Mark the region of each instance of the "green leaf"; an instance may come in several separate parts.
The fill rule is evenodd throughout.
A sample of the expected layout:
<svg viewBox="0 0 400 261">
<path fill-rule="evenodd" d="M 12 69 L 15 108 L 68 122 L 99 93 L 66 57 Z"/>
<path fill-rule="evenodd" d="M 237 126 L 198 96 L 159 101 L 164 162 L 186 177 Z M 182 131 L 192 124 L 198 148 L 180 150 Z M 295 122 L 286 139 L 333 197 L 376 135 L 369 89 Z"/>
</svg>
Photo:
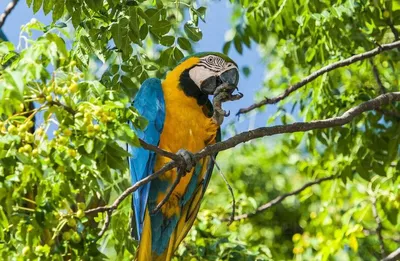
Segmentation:
<svg viewBox="0 0 400 261">
<path fill-rule="evenodd" d="M 196 9 L 195 8 L 191 8 L 191 11 L 195 13 L 204 23 L 206 22 L 205 19 L 206 7 L 202 6 Z"/>
<path fill-rule="evenodd" d="M 162 52 L 159 59 L 161 64 L 161 65 L 168 66 L 174 66 L 175 62 L 174 52 L 174 48 L 172 47 L 170 47 Z"/>
<path fill-rule="evenodd" d="M 89 141 L 88 139 L 84 145 L 84 147 L 87 153 L 89 154 L 93 151 L 94 145 L 94 141 L 90 139 Z"/>
<path fill-rule="evenodd" d="M 192 48 L 190 41 L 185 38 L 181 37 L 179 37 L 177 41 L 180 48 L 184 50 L 190 51 Z"/>
<path fill-rule="evenodd" d="M 26 0 L 26 2 L 29 8 L 30 7 L 31 7 L 33 0 Z"/>
<path fill-rule="evenodd" d="M 155 23 L 150 29 L 151 32 L 159 36 L 162 36 L 166 34 L 170 31 L 171 27 L 171 23 L 170 22 L 166 20 L 162 20 Z"/>
<path fill-rule="evenodd" d="M 54 4 L 54 2 L 56 0 L 43 0 L 43 11 L 45 15 L 46 15 L 51 12 Z"/>
<path fill-rule="evenodd" d="M 223 53 L 227 55 L 228 55 L 231 45 L 232 42 L 230 41 L 228 42 L 226 42 L 223 47 Z"/>
<path fill-rule="evenodd" d="M 241 44 L 240 39 L 237 35 L 234 39 L 234 45 L 236 49 L 239 54 L 242 54 L 243 50 L 242 43 Z"/>
<path fill-rule="evenodd" d="M 115 43 L 117 48 L 126 53 L 130 50 L 128 50 L 129 43 L 128 28 L 129 20 L 125 18 L 121 19 L 120 19 L 118 23 L 112 23 L 111 27 L 111 31 L 114 42 Z"/>
<path fill-rule="evenodd" d="M 188 21 L 184 26 L 184 30 L 188 37 L 192 40 L 197 42 L 198 41 L 202 38 L 202 33 L 200 29 L 194 25 L 192 21 Z"/>
<path fill-rule="evenodd" d="M 173 45 L 175 41 L 175 37 L 173 36 L 164 36 L 160 38 L 160 44 L 165 46 L 169 47 Z"/>
<path fill-rule="evenodd" d="M 33 12 L 36 13 L 40 10 L 41 6 L 42 6 L 43 0 L 34 0 L 33 3 Z"/>
<path fill-rule="evenodd" d="M 250 75 L 251 71 L 249 67 L 248 66 L 244 66 L 243 68 L 242 66 L 242 71 L 246 78 L 247 77 Z"/>
<path fill-rule="evenodd" d="M 65 0 L 56 0 L 53 8 L 52 17 L 54 22 L 60 19 L 62 16 L 64 12 L 64 10 Z"/>
<path fill-rule="evenodd" d="M 140 28 L 139 32 L 140 36 L 140 37 L 143 41 L 146 37 L 148 33 L 148 28 L 147 24 L 143 24 Z"/>
<path fill-rule="evenodd" d="M 175 61 L 177 62 L 181 61 L 184 57 L 183 53 L 177 48 L 174 48 L 174 53 Z"/>
</svg>

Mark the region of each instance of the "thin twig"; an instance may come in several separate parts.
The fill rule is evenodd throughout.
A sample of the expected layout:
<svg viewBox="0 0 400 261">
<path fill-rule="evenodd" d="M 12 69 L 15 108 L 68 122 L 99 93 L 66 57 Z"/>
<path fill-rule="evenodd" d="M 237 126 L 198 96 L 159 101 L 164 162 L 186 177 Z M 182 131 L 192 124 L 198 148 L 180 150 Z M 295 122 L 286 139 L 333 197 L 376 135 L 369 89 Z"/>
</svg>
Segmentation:
<svg viewBox="0 0 400 261">
<path fill-rule="evenodd" d="M 110 224 L 111 220 L 112 211 L 110 210 L 105 212 L 106 214 L 106 216 L 105 221 L 101 230 L 98 234 L 98 236 L 99 238 L 103 236 Z"/>
<path fill-rule="evenodd" d="M 110 211 L 114 211 L 121 204 L 123 200 L 129 196 L 140 187 L 146 184 L 168 171 L 178 166 L 178 162 L 172 161 L 166 164 L 160 169 L 152 174 L 141 180 L 137 182 L 133 185 L 125 190 L 114 202 L 112 205 L 108 206 L 104 206 L 98 207 L 91 209 L 85 211 L 85 214 L 92 214 L 100 212 Z"/>
<path fill-rule="evenodd" d="M 393 23 L 394 22 L 390 20 L 389 19 L 388 24 L 394 36 L 395 41 L 399 40 L 399 35 L 398 31 L 395 27 Z"/>
<path fill-rule="evenodd" d="M 395 42 L 381 45 L 376 48 L 366 52 L 359 54 L 353 56 L 343 60 L 333 63 L 322 68 L 314 72 L 300 81 L 290 86 L 281 94 L 273 98 L 267 98 L 248 107 L 240 109 L 236 115 L 247 113 L 255 109 L 267 104 L 274 104 L 286 98 L 292 93 L 322 75 L 338 68 L 347 66 L 356 62 L 364 60 L 370 58 L 379 54 L 385 51 L 388 51 L 400 47 L 400 40 Z"/>
<path fill-rule="evenodd" d="M 279 125 L 271 127 L 264 127 L 241 133 L 224 141 L 213 144 L 206 147 L 193 155 L 195 162 L 207 156 L 212 155 L 218 152 L 232 148 L 242 143 L 255 139 L 267 136 L 286 133 L 303 132 L 316 129 L 330 128 L 347 124 L 354 118 L 364 112 L 376 109 L 383 105 L 389 104 L 395 101 L 400 101 L 400 92 L 389 93 L 383 94 L 366 102 L 360 104 L 346 111 L 343 115 L 336 117 L 308 122 L 301 122 L 285 125 Z M 118 208 L 122 201 L 129 196 L 140 187 L 148 183 L 152 180 L 158 177 L 164 173 L 180 165 L 180 163 L 173 160 L 166 164 L 159 170 L 134 184 L 128 188 L 109 206 L 103 206 L 85 211 L 86 214 L 90 214 L 107 211 L 113 211 Z"/>
<path fill-rule="evenodd" d="M 373 195 L 371 195 L 372 211 L 374 217 L 377 224 L 377 228 L 375 230 L 378 237 L 380 250 L 381 252 L 381 257 L 383 258 L 387 255 L 385 250 L 383 238 L 382 233 L 382 223 L 378 213 L 377 206 L 377 201 L 375 196 Z"/>
<path fill-rule="evenodd" d="M 382 235 L 384 240 L 393 241 L 393 242 L 400 243 L 400 236 L 395 235 L 391 236 L 384 236 Z M 367 236 L 376 235 L 376 231 L 373 229 L 365 229 L 364 227 L 363 232 L 365 236 Z"/>
<path fill-rule="evenodd" d="M 167 201 L 172 194 L 174 190 L 179 183 L 181 179 L 184 174 L 185 170 L 183 167 L 181 167 L 178 172 L 174 182 L 168 192 L 162 200 L 151 212 L 151 214 L 157 213 L 161 208 Z"/>
<path fill-rule="evenodd" d="M 375 64 L 374 63 L 372 58 L 371 57 L 370 61 L 372 68 L 374 77 L 379 87 L 381 94 L 386 93 L 386 90 L 382 83 L 379 73 L 379 72 Z"/>
<path fill-rule="evenodd" d="M 18 0 L 12 0 L 7 6 L 5 9 L 5 10 L 0 16 L 0 29 L 1 29 L 5 22 L 8 16 L 12 11 L 14 9 L 18 2 Z"/>
<path fill-rule="evenodd" d="M 400 247 L 394 251 L 387 256 L 380 261 L 395 261 L 400 259 Z"/>
<path fill-rule="evenodd" d="M 284 194 L 279 196 L 265 204 L 259 207 L 253 212 L 236 216 L 234 220 L 236 221 L 252 217 L 278 204 L 288 197 L 291 196 L 299 194 L 307 188 L 314 185 L 319 184 L 325 181 L 332 180 L 338 178 L 338 176 L 333 175 L 335 176 L 330 176 L 318 179 L 314 181 L 305 184 L 301 187 L 300 188 L 289 193 Z"/>
<path fill-rule="evenodd" d="M 228 226 L 233 223 L 233 222 L 235 219 L 236 206 L 236 202 L 234 194 L 233 189 L 229 183 L 225 176 L 218 165 L 214 157 L 215 156 L 211 156 L 211 158 L 213 161 L 218 171 L 218 172 L 227 186 L 232 198 L 232 209 L 231 214 L 229 220 Z"/>
<path fill-rule="evenodd" d="M 49 101 L 48 103 L 50 106 L 55 105 L 63 108 L 68 112 L 73 115 L 77 114 L 76 113 L 76 111 L 70 107 L 56 100 L 52 100 L 54 101 Z"/>
<path fill-rule="evenodd" d="M 395 118 L 400 119 L 400 112 L 399 112 L 395 110 L 387 110 L 378 108 L 375 110 L 385 115 L 390 116 Z"/>
</svg>

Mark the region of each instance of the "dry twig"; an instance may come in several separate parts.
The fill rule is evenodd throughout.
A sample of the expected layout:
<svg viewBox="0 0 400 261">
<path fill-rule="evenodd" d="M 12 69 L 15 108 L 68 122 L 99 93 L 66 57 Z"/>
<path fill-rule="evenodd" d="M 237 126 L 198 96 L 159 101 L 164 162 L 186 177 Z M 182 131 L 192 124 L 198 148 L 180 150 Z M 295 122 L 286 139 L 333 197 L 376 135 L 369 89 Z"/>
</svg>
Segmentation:
<svg viewBox="0 0 400 261">
<path fill-rule="evenodd" d="M 274 104 L 286 98 L 292 93 L 322 75 L 338 68 L 347 66 L 356 62 L 364 60 L 370 58 L 379 54 L 385 51 L 388 51 L 400 47 L 400 40 L 395 42 L 381 45 L 376 48 L 366 52 L 359 54 L 353 56 L 343 60 L 333 63 L 322 68 L 314 72 L 300 81 L 290 86 L 281 94 L 273 98 L 267 98 L 248 107 L 240 109 L 236 115 L 247 113 L 255 109 L 263 106 L 267 104 Z"/>
<path fill-rule="evenodd" d="M 373 194 L 372 197 L 371 201 L 372 205 L 372 212 L 374 217 L 377 224 L 377 228 L 375 230 L 379 240 L 379 245 L 381 253 L 382 258 L 386 256 L 387 255 L 385 250 L 383 238 L 382 233 L 382 223 L 378 213 L 377 206 L 377 201 L 375 196 Z"/>
<path fill-rule="evenodd" d="M 1 29 L 4 24 L 8 16 L 12 11 L 14 9 L 18 2 L 18 0 L 12 0 L 6 7 L 4 12 L 0 15 L 0 27 Z"/>
<path fill-rule="evenodd" d="M 284 194 L 279 196 L 265 204 L 259 207 L 253 212 L 236 216 L 234 220 L 236 221 L 248 218 L 256 215 L 278 204 L 288 197 L 291 196 L 296 195 L 300 193 L 309 187 L 314 185 L 319 184 L 325 181 L 332 180 L 338 178 L 338 176 L 329 176 L 327 177 L 321 178 L 311 182 L 305 184 L 301 187 L 300 188 L 289 193 Z"/>
<path fill-rule="evenodd" d="M 380 261 L 395 261 L 400 259 L 400 247 L 394 251 L 387 256 Z"/>
</svg>

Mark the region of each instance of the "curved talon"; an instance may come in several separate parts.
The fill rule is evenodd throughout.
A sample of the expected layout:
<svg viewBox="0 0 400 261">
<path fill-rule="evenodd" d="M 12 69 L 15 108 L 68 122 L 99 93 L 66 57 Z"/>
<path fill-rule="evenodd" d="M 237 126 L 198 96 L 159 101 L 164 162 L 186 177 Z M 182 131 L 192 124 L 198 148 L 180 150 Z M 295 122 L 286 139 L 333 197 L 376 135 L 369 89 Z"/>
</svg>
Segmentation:
<svg viewBox="0 0 400 261">
<path fill-rule="evenodd" d="M 227 117 L 230 115 L 230 110 L 226 111 L 228 112 L 224 111 L 224 116 Z"/>
<path fill-rule="evenodd" d="M 240 96 L 241 99 L 244 95 L 244 94 L 238 91 L 238 95 Z"/>
</svg>

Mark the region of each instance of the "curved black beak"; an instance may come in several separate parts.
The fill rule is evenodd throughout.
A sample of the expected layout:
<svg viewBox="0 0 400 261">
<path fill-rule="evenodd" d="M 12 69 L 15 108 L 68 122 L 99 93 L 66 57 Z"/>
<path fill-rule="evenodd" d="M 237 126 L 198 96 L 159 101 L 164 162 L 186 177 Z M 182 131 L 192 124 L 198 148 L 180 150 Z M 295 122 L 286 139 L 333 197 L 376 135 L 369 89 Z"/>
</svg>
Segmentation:
<svg viewBox="0 0 400 261">
<path fill-rule="evenodd" d="M 201 83 L 200 90 L 204 93 L 210 95 L 214 94 L 215 90 L 219 86 L 223 83 L 227 83 L 231 85 L 237 86 L 239 79 L 239 73 L 237 69 L 236 68 L 232 68 L 232 69 L 226 71 L 221 74 L 222 75 L 216 76 L 212 76 L 208 78 Z"/>
</svg>

